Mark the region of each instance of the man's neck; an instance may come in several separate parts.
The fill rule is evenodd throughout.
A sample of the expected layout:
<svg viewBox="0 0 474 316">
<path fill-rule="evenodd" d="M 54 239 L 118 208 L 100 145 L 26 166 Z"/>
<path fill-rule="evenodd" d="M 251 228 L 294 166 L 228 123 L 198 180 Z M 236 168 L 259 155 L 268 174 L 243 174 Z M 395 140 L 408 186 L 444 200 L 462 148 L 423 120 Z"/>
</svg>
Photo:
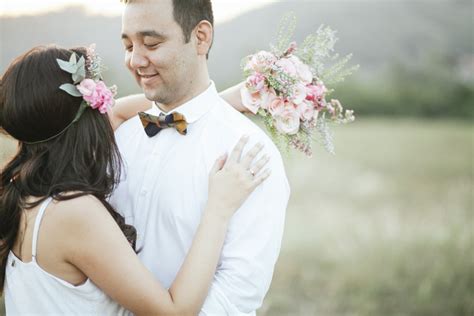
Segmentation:
<svg viewBox="0 0 474 316">
<path fill-rule="evenodd" d="M 201 94 L 209 88 L 211 82 L 208 74 L 207 74 L 201 78 L 198 79 L 199 85 L 197 85 L 187 95 L 179 100 L 176 100 L 175 102 L 168 104 L 166 104 L 155 102 L 155 105 L 162 111 L 166 113 L 168 113 L 191 100 Z"/>
</svg>

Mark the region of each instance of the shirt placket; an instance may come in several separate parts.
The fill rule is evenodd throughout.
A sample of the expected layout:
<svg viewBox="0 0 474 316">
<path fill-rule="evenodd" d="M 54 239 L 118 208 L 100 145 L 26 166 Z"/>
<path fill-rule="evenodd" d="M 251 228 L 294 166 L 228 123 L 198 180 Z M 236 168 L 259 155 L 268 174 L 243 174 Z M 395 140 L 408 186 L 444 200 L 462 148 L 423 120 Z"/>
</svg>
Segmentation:
<svg viewBox="0 0 474 316">
<path fill-rule="evenodd" d="M 151 196 L 154 190 L 152 186 L 156 179 L 163 161 L 164 156 L 159 154 L 163 145 L 164 138 L 163 137 L 148 145 L 152 146 L 152 150 L 143 157 L 139 157 L 139 159 L 145 162 L 137 167 L 141 169 L 137 174 L 141 175 L 141 179 L 138 179 L 137 183 L 139 184 L 137 192 L 138 192 L 135 210 L 136 210 L 135 219 L 136 226 L 140 228 L 143 232 L 138 232 L 137 244 L 138 248 L 142 247 L 142 243 L 144 235 L 144 230 L 147 225 L 148 216 L 144 216 L 145 212 L 140 214 L 140 210 L 150 210 L 156 206 Z M 162 135 L 157 135 L 154 137 L 158 137 Z M 132 192 L 135 188 L 131 188 Z"/>
</svg>

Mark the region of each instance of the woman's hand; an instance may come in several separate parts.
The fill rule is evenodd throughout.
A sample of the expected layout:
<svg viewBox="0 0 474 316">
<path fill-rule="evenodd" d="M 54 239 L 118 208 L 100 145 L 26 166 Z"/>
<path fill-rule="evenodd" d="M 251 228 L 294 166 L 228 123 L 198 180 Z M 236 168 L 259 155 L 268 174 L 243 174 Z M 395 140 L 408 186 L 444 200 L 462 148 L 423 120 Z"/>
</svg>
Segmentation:
<svg viewBox="0 0 474 316">
<path fill-rule="evenodd" d="M 269 161 L 269 157 L 265 155 L 253 163 L 254 160 L 264 147 L 261 143 L 257 144 L 242 157 L 243 150 L 248 141 L 248 137 L 244 136 L 240 140 L 229 156 L 225 155 L 217 159 L 210 173 L 209 184 L 208 202 L 206 210 L 210 212 L 215 212 L 225 220 L 229 220 L 236 211 L 256 188 L 269 177 L 271 173 L 269 169 L 262 170 Z"/>
</svg>

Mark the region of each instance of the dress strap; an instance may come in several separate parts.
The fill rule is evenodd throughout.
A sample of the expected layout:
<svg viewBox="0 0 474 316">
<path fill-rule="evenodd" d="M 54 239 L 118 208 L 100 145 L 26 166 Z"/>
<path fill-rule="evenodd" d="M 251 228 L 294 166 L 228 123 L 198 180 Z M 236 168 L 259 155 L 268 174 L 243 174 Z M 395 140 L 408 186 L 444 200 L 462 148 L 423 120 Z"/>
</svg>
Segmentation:
<svg viewBox="0 0 474 316">
<path fill-rule="evenodd" d="M 32 247 L 32 260 L 36 262 L 37 246 L 37 242 L 39 233 L 39 229 L 45 210 L 52 200 L 52 197 L 48 197 L 41 205 L 36 218 L 33 232 Z"/>
</svg>

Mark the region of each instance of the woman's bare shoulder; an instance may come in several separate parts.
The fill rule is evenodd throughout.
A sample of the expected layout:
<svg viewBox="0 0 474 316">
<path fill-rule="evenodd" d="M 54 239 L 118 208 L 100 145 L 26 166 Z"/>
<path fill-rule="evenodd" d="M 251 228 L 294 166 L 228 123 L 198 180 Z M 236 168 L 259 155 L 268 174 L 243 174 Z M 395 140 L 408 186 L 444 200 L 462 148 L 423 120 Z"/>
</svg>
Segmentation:
<svg viewBox="0 0 474 316">
<path fill-rule="evenodd" d="M 106 208 L 99 199 L 92 195 L 84 195 L 65 200 L 53 200 L 51 209 L 51 213 L 53 213 L 57 221 L 60 221 L 65 229 L 74 229 L 78 228 L 82 225 L 90 225 L 99 221 L 109 218 L 110 216 Z M 69 192 L 69 193 L 62 194 L 66 196 L 75 194 L 75 192 Z"/>
</svg>

